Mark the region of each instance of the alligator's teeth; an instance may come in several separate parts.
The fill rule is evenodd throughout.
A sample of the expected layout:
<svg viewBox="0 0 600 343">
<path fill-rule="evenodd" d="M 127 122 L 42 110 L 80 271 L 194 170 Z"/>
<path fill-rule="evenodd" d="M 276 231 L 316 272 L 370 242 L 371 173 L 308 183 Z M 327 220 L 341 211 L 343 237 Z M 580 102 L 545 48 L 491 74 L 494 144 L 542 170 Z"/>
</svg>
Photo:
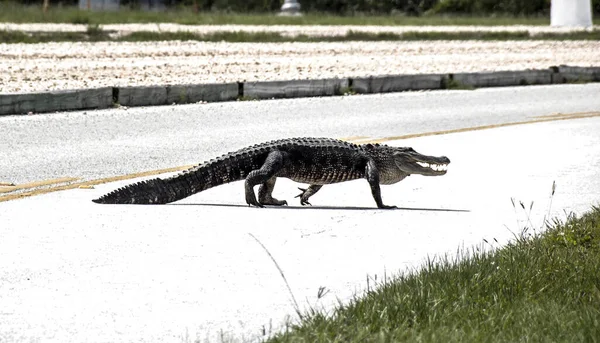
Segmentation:
<svg viewBox="0 0 600 343">
<path fill-rule="evenodd" d="M 432 169 L 436 171 L 442 171 L 446 170 L 446 165 L 434 164 L 431 165 L 431 169 Z"/>
<path fill-rule="evenodd" d="M 416 162 L 419 166 L 432 169 L 436 171 L 442 171 L 446 170 L 447 166 L 446 164 L 438 164 L 422 162 Z"/>
</svg>

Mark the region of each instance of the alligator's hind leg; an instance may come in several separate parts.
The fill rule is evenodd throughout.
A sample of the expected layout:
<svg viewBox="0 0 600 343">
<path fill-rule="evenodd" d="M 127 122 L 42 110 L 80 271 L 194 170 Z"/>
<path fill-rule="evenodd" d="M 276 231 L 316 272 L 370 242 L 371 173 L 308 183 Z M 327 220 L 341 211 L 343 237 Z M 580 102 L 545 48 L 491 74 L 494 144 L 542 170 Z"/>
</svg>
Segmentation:
<svg viewBox="0 0 600 343">
<path fill-rule="evenodd" d="M 298 189 L 302 191 L 303 192 L 295 197 L 300 197 L 300 201 L 301 205 L 312 205 L 307 200 L 321 189 L 322 185 L 311 185 L 306 189 L 300 188 Z"/>
<path fill-rule="evenodd" d="M 260 204 L 265 205 L 277 205 L 275 206 L 287 205 L 287 201 L 283 200 L 279 200 L 272 197 L 272 193 L 276 182 L 276 178 L 277 177 L 273 176 L 265 182 L 260 185 L 258 193 L 258 200 Z"/>
<path fill-rule="evenodd" d="M 251 171 L 246 178 L 245 183 L 245 196 L 247 204 L 261 207 L 265 206 L 257 201 L 254 191 L 254 186 L 268 182 L 283 166 L 284 162 L 284 156 L 282 152 L 278 151 L 271 151 L 267 157 L 261 168 Z"/>
</svg>

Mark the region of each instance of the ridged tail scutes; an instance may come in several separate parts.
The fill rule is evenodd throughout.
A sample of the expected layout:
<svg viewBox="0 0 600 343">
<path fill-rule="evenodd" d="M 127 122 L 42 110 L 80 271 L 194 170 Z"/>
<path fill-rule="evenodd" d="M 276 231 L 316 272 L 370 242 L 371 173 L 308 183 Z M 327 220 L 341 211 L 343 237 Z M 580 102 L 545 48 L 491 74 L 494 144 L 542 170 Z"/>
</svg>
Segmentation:
<svg viewBox="0 0 600 343">
<path fill-rule="evenodd" d="M 185 197 L 189 195 L 189 191 L 184 188 L 178 187 L 159 178 L 139 182 L 125 186 L 92 201 L 96 203 L 105 204 L 163 204 L 175 201 Z"/>
<path fill-rule="evenodd" d="M 244 180 L 251 171 L 261 167 L 270 150 L 266 148 L 246 148 L 241 150 L 227 154 L 184 171 L 176 175 L 163 179 L 158 178 L 142 181 L 125 186 L 92 201 L 101 204 L 167 204 L 185 198 L 193 194 L 227 183 Z"/>
<path fill-rule="evenodd" d="M 142 181 L 125 186 L 92 201 L 101 204 L 164 204 L 173 202 L 210 188 L 226 183 L 242 180 L 253 169 L 252 162 L 253 156 L 226 155 L 226 156 L 207 162 L 176 175 L 163 179 L 158 178 Z"/>
</svg>

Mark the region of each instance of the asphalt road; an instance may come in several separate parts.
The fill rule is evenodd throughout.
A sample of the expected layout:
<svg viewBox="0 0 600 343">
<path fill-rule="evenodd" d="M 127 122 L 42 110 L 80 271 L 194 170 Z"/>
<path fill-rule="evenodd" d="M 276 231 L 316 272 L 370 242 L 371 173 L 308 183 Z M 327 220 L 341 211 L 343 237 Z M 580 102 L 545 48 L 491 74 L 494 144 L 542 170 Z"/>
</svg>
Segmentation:
<svg viewBox="0 0 600 343">
<path fill-rule="evenodd" d="M 360 180 L 325 187 L 312 199 L 313 207 L 301 207 L 294 198 L 299 184 L 280 179 L 273 196 L 291 202 L 286 208 L 251 209 L 245 205 L 240 182 L 221 186 L 165 206 L 115 206 L 94 204 L 90 200 L 140 178 L 100 184 L 93 189 L 73 189 L 0 202 L 0 341 L 89 342 L 164 342 L 221 341 L 249 341 L 280 327 L 288 317 L 294 318 L 294 301 L 272 260 L 255 238 L 267 248 L 282 269 L 300 307 L 330 308 L 338 299 L 345 300 L 398 271 L 417 266 L 428 256 L 456 253 L 458 247 L 483 249 L 505 243 L 526 226 L 541 231 L 543 218 L 583 212 L 600 200 L 600 84 L 442 92 L 428 92 L 331 98 L 194 105 L 5 117 L 1 118 L 0 180 L 18 184 L 66 176 L 86 180 L 197 163 L 236 148 L 280 137 L 309 135 L 343 137 L 364 136 L 363 141 L 382 139 L 388 144 L 413 146 L 417 151 L 434 155 L 446 155 L 452 160 L 448 174 L 440 177 L 411 176 L 397 185 L 382 187 L 384 202 L 402 207 L 393 211 L 376 210 L 366 182 Z M 551 197 L 552 182 L 556 182 L 556 193 Z"/>
<path fill-rule="evenodd" d="M 548 86 L 493 89 L 482 89 L 475 91 L 441 91 L 303 99 L 275 101 L 220 103 L 121 109 L 0 117 L 0 181 L 20 183 L 63 177 L 90 179 L 198 163 L 234 149 L 276 138 L 296 136 L 322 136 L 341 137 L 364 136 L 376 138 L 521 121 L 544 115 L 596 111 L 600 109 L 600 84 Z"/>
</svg>

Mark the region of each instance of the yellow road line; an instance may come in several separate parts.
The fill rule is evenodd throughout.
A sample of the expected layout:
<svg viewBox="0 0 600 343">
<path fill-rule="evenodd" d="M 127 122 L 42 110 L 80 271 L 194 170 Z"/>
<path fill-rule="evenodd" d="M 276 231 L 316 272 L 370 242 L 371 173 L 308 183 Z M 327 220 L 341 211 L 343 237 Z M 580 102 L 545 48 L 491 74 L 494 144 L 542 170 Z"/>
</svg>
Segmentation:
<svg viewBox="0 0 600 343">
<path fill-rule="evenodd" d="M 350 143 L 359 144 L 364 144 L 373 143 L 373 140 L 377 139 L 372 137 L 366 137 L 368 138 L 353 140 L 354 141 L 349 141 Z"/>
<path fill-rule="evenodd" d="M 26 189 L 38 187 L 43 186 L 58 184 L 78 180 L 78 178 L 66 177 L 54 179 L 47 180 L 37 181 L 21 184 L 16 185 L 5 188 L 0 188 L 0 193 L 5 193 L 12 192 L 16 190 Z"/>
<path fill-rule="evenodd" d="M 420 137 L 464 132 L 475 131 L 512 126 L 564 120 L 598 117 L 600 116 L 600 112 L 585 112 L 583 113 L 577 113 L 561 115 L 562 116 L 553 115 L 545 117 L 536 117 L 537 119 L 526 120 L 526 121 L 487 125 L 446 130 L 430 132 L 411 134 L 373 139 L 366 141 L 354 142 L 359 144 L 372 143 L 381 143 L 389 141 Z"/>
<path fill-rule="evenodd" d="M 31 191 L 14 194 L 9 194 L 4 196 L 0 196 L 0 202 L 12 200 L 37 195 L 58 191 L 79 188 L 88 188 L 91 186 L 106 183 L 130 179 L 141 177 L 161 174 L 171 172 L 182 171 L 190 168 L 195 165 L 186 165 L 188 166 L 183 166 L 163 169 L 143 172 L 124 175 L 80 182 L 48 188 L 40 189 L 36 189 Z"/>
<path fill-rule="evenodd" d="M 567 114 L 563 113 L 557 113 L 548 115 L 536 116 L 533 118 L 570 118 L 574 116 L 580 116 L 584 115 L 597 116 L 600 112 L 594 111 L 590 112 L 570 113 Z"/>
<path fill-rule="evenodd" d="M 358 141 L 370 138 L 367 136 L 350 136 L 352 137 L 338 138 L 341 140 L 351 142 Z"/>
<path fill-rule="evenodd" d="M 581 112 L 583 113 L 560 114 L 556 114 L 534 117 L 535 119 L 517 122 L 487 125 L 455 129 L 404 135 L 372 139 L 365 136 L 357 136 L 344 138 L 343 140 L 352 141 L 357 144 L 378 143 L 395 140 L 428 136 L 481 130 L 520 125 L 563 120 L 578 119 L 596 117 L 600 117 L 600 112 Z M 170 172 L 182 171 L 190 168 L 196 165 L 183 166 L 124 175 L 68 184 L 49 188 L 37 189 L 28 192 L 24 192 L 16 194 L 9 194 L 4 196 L 0 196 L 0 202 L 58 191 L 79 188 L 89 188 L 94 185 L 137 178 L 146 176 L 157 175 Z M 58 183 L 56 181 L 61 179 L 39 181 L 43 183 L 36 186 Z M 15 191 L 16 187 L 10 187 L 7 191 Z M 63 178 L 74 180 L 74 178 Z M 27 188 L 37 187 L 32 186 Z M 1 190 L 0 192 L 7 192 Z"/>
</svg>

